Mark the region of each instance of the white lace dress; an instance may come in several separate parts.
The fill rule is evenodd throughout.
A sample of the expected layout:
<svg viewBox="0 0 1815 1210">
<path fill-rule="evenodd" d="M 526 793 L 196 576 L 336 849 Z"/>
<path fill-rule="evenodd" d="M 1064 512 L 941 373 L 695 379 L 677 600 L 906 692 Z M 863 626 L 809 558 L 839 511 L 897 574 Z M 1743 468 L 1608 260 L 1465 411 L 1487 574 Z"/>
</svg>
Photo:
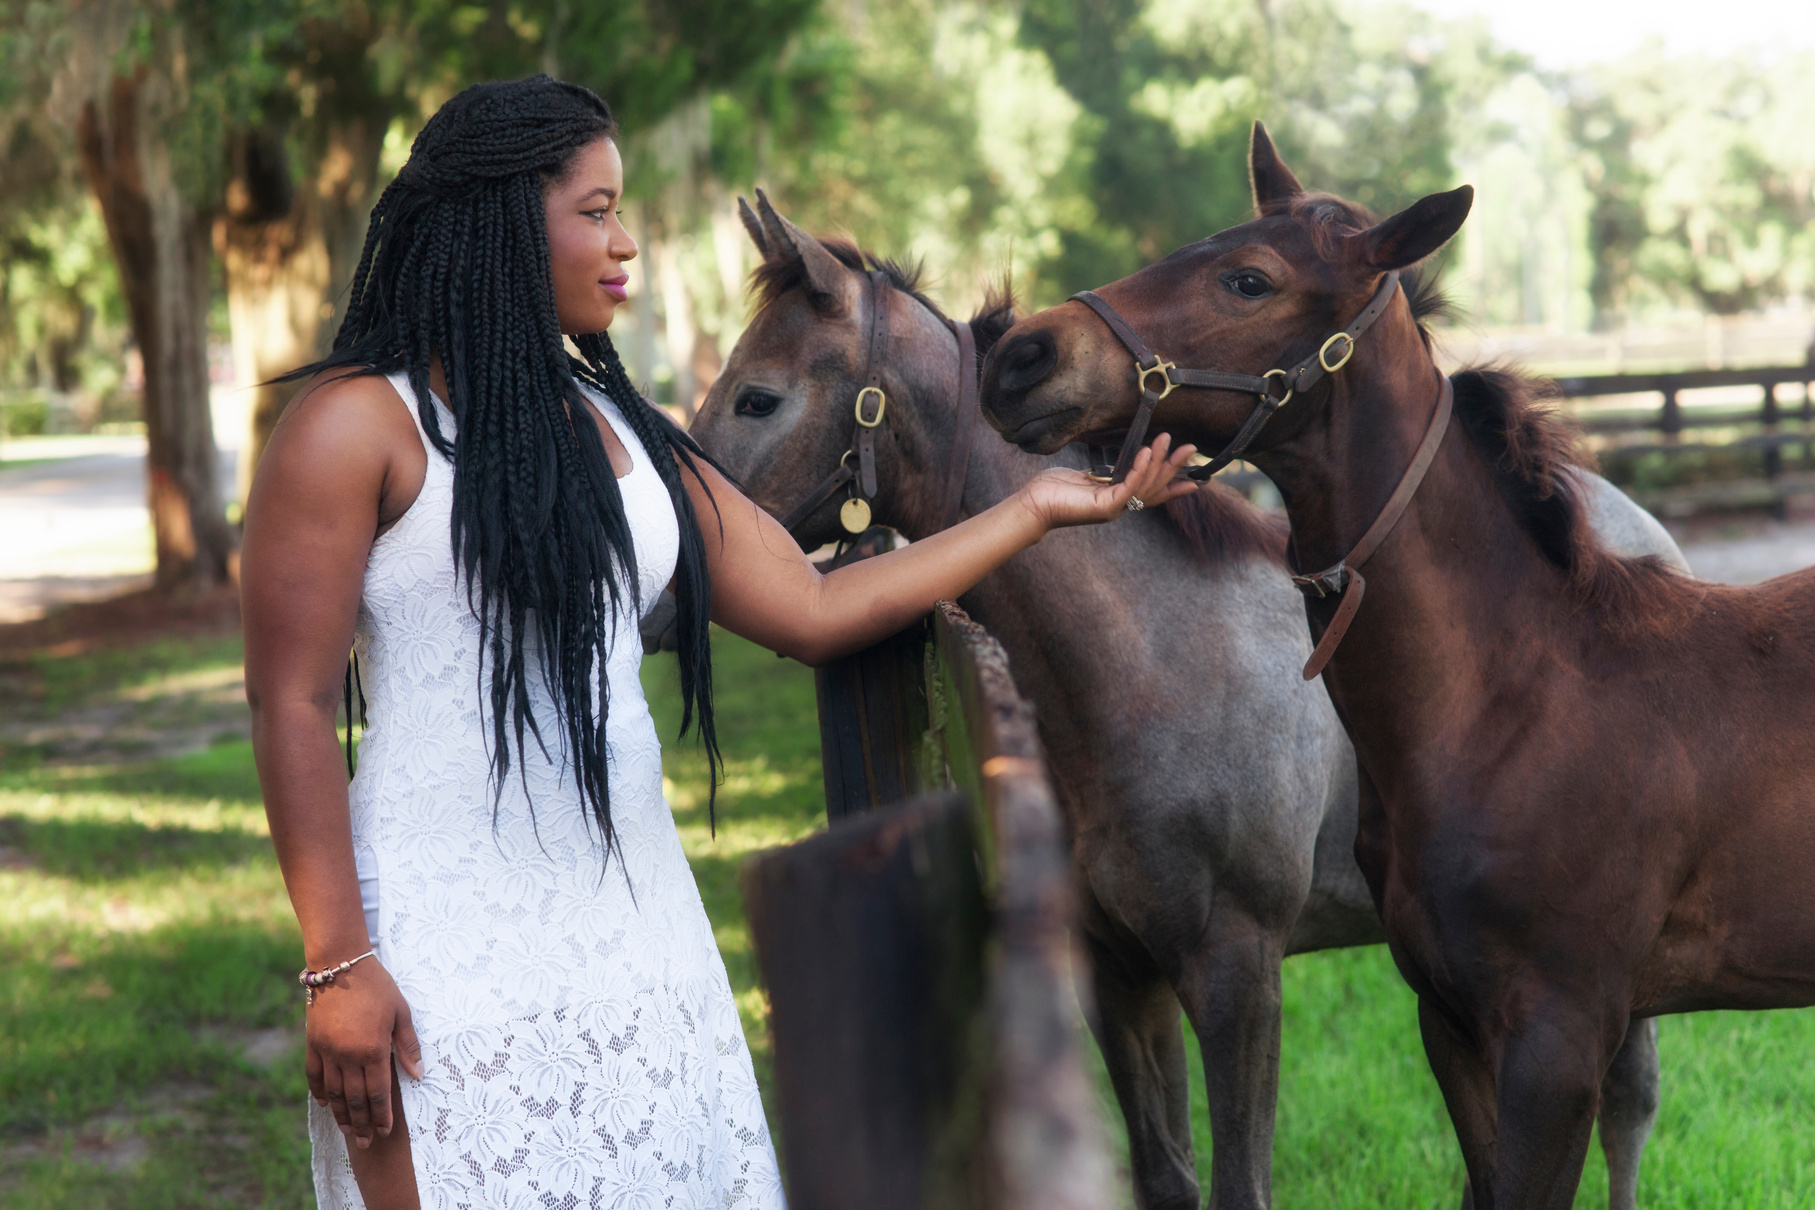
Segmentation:
<svg viewBox="0 0 1815 1210">
<path fill-rule="evenodd" d="M 405 516 L 375 542 L 367 567 L 356 639 L 369 717 L 351 790 L 353 832 L 374 947 L 408 1000 L 423 1048 L 424 1079 L 401 1081 L 412 1155 L 423 1210 L 495 1207 L 553 1210 L 781 1207 L 783 1196 L 750 1058 L 721 958 L 663 793 L 659 743 L 638 679 L 641 648 L 635 617 L 622 615 L 606 668 L 611 804 L 617 848 L 608 868 L 563 760 L 541 760 L 533 745 L 525 766 L 529 797 L 514 770 L 494 811 L 480 701 L 478 632 L 449 548 L 452 465 L 431 448 L 423 491 Z M 619 483 L 632 532 L 645 611 L 672 575 L 679 539 L 671 502 L 644 449 L 607 399 L 594 397 L 636 465 Z M 333 1117 L 310 1101 L 317 1201 L 328 1210 L 363 1206 Z M 544 688 L 534 698 L 539 719 L 554 719 Z M 453 435 L 453 416 L 436 400 L 443 433 Z M 391 379 L 415 414 L 407 377 Z"/>
</svg>

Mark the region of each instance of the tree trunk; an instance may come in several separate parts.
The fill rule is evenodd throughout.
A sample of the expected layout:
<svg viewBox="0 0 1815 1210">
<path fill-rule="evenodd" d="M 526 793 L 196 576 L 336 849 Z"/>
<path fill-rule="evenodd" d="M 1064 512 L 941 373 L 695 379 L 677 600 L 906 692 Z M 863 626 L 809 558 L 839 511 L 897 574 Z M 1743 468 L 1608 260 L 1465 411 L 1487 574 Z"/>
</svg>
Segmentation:
<svg viewBox="0 0 1815 1210">
<path fill-rule="evenodd" d="M 309 71 L 317 96 L 308 116 L 284 121 L 285 97 L 271 97 L 264 108 L 273 117 L 264 124 L 235 131 L 229 138 L 226 206 L 215 235 L 225 264 L 236 371 L 240 384 L 260 384 L 318 358 L 331 346 L 364 237 L 390 106 L 371 90 L 365 53 L 368 39 L 355 31 L 336 27 L 311 30 Z M 270 434 L 299 384 L 252 385 L 248 442 L 239 463 L 239 496 L 243 501 Z M 298 183 L 291 173 L 290 141 L 301 143 L 299 161 L 310 166 L 314 176 Z"/>
<path fill-rule="evenodd" d="M 204 588 L 227 580 L 235 541 L 223 513 L 209 395 L 206 324 L 210 293 L 210 214 L 183 197 L 160 116 L 172 106 L 170 83 L 142 66 L 130 75 L 117 75 L 81 106 L 76 130 L 84 169 L 102 210 L 144 368 L 143 410 L 148 434 L 148 499 L 156 545 L 156 586 L 165 593 Z"/>
</svg>

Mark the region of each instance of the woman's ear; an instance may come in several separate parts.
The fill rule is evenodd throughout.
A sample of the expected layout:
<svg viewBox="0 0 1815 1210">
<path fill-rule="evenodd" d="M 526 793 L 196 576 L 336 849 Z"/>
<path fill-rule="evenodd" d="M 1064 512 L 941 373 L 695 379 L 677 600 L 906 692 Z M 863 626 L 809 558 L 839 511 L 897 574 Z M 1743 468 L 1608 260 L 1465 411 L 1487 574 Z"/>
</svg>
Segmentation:
<svg viewBox="0 0 1815 1210">
<path fill-rule="evenodd" d="M 1402 269 L 1424 259 L 1454 235 L 1464 222 L 1472 206 L 1473 186 L 1464 185 L 1452 191 L 1430 195 L 1368 229 L 1349 237 L 1347 242 L 1365 266 L 1378 271 Z"/>
</svg>

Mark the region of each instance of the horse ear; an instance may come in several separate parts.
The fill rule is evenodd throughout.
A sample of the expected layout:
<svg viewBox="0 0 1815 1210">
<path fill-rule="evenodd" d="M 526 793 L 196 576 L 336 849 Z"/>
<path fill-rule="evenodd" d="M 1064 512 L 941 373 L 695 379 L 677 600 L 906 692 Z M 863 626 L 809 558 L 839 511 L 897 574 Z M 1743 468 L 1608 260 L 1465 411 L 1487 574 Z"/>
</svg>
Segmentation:
<svg viewBox="0 0 1815 1210">
<path fill-rule="evenodd" d="M 760 220 L 751 207 L 746 197 L 739 195 L 737 201 L 739 216 L 748 234 L 766 261 L 771 253 Z"/>
<path fill-rule="evenodd" d="M 1264 212 L 1269 204 L 1288 200 L 1304 193 L 1300 183 L 1279 157 L 1263 123 L 1257 119 L 1253 126 L 1251 138 L 1250 169 L 1254 205 L 1257 212 Z"/>
<path fill-rule="evenodd" d="M 1426 196 L 1411 206 L 1364 231 L 1349 237 L 1349 242 L 1359 250 L 1361 260 L 1370 268 L 1381 271 L 1401 269 L 1424 259 L 1452 237 L 1463 224 L 1472 206 L 1473 188 L 1465 184 L 1456 190 Z"/>
<path fill-rule="evenodd" d="M 773 207 L 763 190 L 757 188 L 757 208 L 769 255 L 776 258 L 799 259 L 803 264 L 810 288 L 816 293 L 846 302 L 851 300 L 853 287 L 849 270 L 818 241 L 781 216 Z"/>
</svg>

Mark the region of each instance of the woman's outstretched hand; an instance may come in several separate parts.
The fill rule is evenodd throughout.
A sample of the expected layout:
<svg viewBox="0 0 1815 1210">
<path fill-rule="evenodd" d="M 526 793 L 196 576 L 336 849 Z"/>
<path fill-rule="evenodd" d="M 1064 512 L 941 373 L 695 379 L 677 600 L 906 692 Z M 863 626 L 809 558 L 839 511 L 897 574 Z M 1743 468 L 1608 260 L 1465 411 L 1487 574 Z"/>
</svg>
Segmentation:
<svg viewBox="0 0 1815 1210">
<path fill-rule="evenodd" d="M 1130 500 L 1139 498 L 1143 507 L 1156 507 L 1198 489 L 1199 483 L 1178 477 L 1197 447 L 1187 444 L 1171 451 L 1170 434 L 1162 434 L 1149 445 L 1137 452 L 1124 483 L 1114 485 L 1097 482 L 1076 469 L 1054 468 L 1041 472 L 1022 487 L 1018 493 L 1048 529 L 1109 522 L 1128 511 Z"/>
<path fill-rule="evenodd" d="M 344 971 L 333 984 L 319 991 L 307 1015 L 305 1070 L 312 1097 L 330 1109 L 348 1143 L 367 1148 L 375 1136 L 389 1136 L 393 1123 L 391 1063 L 394 1048 L 399 1067 L 412 1079 L 422 1079 L 421 1050 L 405 999 L 387 971 L 374 960 Z"/>
</svg>

